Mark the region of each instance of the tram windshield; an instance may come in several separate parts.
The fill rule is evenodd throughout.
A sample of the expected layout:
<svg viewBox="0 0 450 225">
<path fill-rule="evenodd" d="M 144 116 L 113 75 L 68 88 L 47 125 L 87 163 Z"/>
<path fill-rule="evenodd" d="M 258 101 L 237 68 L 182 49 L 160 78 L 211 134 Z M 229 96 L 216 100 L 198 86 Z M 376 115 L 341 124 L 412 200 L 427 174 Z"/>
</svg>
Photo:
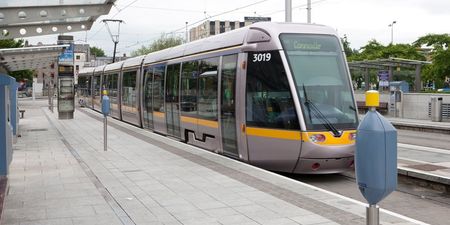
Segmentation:
<svg viewBox="0 0 450 225">
<path fill-rule="evenodd" d="M 297 92 L 301 101 L 302 109 L 307 129 L 314 130 L 356 129 L 357 125 L 357 114 L 353 98 L 348 74 L 345 66 L 342 52 L 337 38 L 329 35 L 305 34 L 281 34 L 280 38 L 290 66 L 297 88 Z"/>
</svg>

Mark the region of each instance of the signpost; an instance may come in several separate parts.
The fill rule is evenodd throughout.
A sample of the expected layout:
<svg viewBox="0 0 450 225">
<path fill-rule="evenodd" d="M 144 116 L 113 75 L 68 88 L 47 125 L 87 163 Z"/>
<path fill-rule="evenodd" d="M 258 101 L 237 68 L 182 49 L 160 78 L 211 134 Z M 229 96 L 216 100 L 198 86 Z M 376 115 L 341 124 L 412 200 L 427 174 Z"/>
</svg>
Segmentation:
<svg viewBox="0 0 450 225">
<path fill-rule="evenodd" d="M 110 100 L 107 94 L 107 92 L 108 91 L 104 90 L 102 92 L 102 113 L 104 116 L 104 151 L 107 151 L 107 116 L 109 115 L 110 111 Z"/>
<path fill-rule="evenodd" d="M 380 87 L 389 87 L 389 71 L 383 71 L 383 70 L 378 72 L 379 84 Z"/>
</svg>

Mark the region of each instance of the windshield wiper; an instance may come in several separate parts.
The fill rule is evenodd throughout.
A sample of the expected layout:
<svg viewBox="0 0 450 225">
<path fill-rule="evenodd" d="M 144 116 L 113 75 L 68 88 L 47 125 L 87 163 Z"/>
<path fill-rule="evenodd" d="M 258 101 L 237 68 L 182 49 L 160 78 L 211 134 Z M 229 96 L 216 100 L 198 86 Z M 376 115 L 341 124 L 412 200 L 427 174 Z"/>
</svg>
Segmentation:
<svg viewBox="0 0 450 225">
<path fill-rule="evenodd" d="M 311 120 L 311 109 L 313 109 L 314 116 L 320 118 L 324 123 L 323 125 L 330 131 L 332 132 L 335 137 L 339 137 L 342 135 L 342 131 L 339 131 L 326 117 L 317 107 L 313 102 L 308 99 L 307 94 L 305 87 L 304 83 L 303 85 L 303 89 L 305 101 L 306 104 L 310 113 L 309 112 Z"/>
</svg>

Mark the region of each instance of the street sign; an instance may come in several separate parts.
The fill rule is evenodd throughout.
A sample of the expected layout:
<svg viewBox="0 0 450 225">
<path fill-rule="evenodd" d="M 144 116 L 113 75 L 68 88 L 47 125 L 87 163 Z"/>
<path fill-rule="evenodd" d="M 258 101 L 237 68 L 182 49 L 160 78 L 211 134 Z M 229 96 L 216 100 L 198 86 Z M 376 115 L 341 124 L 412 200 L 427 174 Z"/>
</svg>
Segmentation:
<svg viewBox="0 0 450 225">
<path fill-rule="evenodd" d="M 64 62 L 72 63 L 73 65 L 74 57 L 74 46 L 72 42 L 69 47 L 65 49 L 63 53 L 59 55 L 59 63 Z"/>
<path fill-rule="evenodd" d="M 271 21 L 271 17 L 244 17 L 244 21 L 255 23 L 255 22 L 270 21 Z"/>
<path fill-rule="evenodd" d="M 389 71 L 384 71 L 382 70 L 378 72 L 378 76 L 380 81 L 383 81 L 381 80 L 385 81 L 389 80 Z"/>
</svg>

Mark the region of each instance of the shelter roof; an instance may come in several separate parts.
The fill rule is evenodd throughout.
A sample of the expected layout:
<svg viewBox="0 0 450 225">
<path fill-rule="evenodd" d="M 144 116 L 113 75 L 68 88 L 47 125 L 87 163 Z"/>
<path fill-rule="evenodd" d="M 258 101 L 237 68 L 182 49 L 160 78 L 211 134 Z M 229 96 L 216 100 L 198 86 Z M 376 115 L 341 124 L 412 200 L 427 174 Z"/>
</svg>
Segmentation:
<svg viewBox="0 0 450 225">
<path fill-rule="evenodd" d="M 10 71 L 13 71 L 29 69 L 40 68 L 51 65 L 52 63 L 56 63 L 58 56 L 62 53 L 65 48 L 69 47 L 69 45 L 54 45 L 50 46 L 44 46 L 32 47 L 16 48 L 0 49 L 0 64 Z"/>
<path fill-rule="evenodd" d="M 58 0 L 23 0 L 19 1 L 15 0 L 4 0 L 0 2 L 0 39 L 19 38 L 43 35 L 64 33 L 89 30 L 96 19 L 102 15 L 108 14 L 112 6 L 116 0 L 66 0 L 62 1 Z"/>
<path fill-rule="evenodd" d="M 389 59 L 384 59 L 368 60 L 358 61 L 348 62 L 350 68 L 359 68 L 380 69 L 385 69 L 389 67 L 404 67 L 413 69 L 417 67 L 415 66 L 422 65 L 431 64 L 431 62 L 427 61 L 414 60 L 398 58 L 387 58 Z"/>
</svg>

